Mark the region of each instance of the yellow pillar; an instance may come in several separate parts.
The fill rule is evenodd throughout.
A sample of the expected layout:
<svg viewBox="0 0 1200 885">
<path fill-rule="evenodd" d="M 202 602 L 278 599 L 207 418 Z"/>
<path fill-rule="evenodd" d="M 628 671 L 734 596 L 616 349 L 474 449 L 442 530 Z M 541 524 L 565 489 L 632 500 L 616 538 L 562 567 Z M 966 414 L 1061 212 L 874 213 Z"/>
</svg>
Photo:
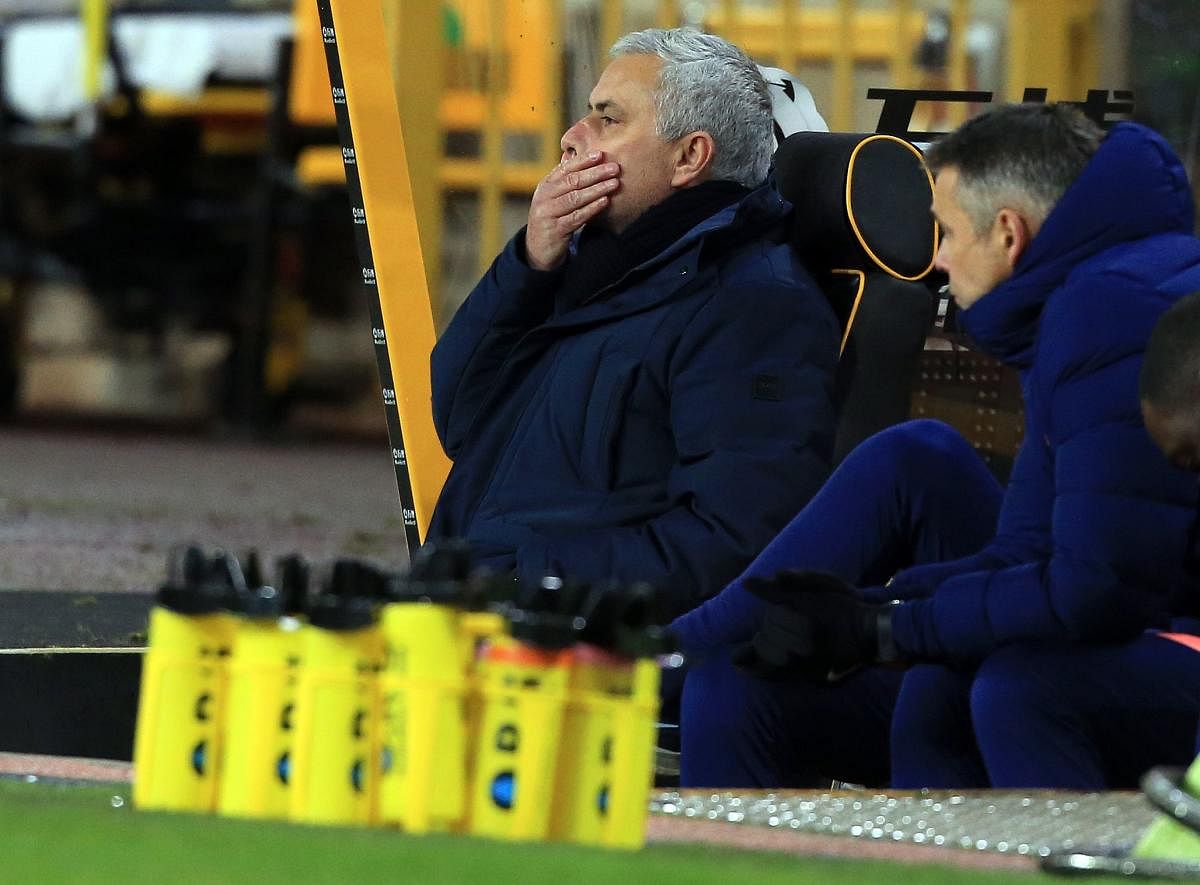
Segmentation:
<svg viewBox="0 0 1200 885">
<path fill-rule="evenodd" d="M 436 5 L 426 0 L 383 0 L 383 12 L 391 59 L 391 72 L 404 133 L 413 198 L 423 252 L 426 257 L 425 269 L 429 290 L 433 295 L 435 313 L 439 304 L 442 221 L 442 195 L 440 181 L 442 135 L 438 113 L 439 99 L 442 94 L 445 57 L 441 18 Z"/>
<path fill-rule="evenodd" d="M 95 101 L 101 96 L 101 76 L 107 56 L 107 34 L 108 12 L 107 0 L 82 0 L 81 11 L 84 39 L 83 74 L 83 95 L 90 103 Z"/>
<path fill-rule="evenodd" d="M 969 79 L 969 60 L 967 50 L 967 34 L 970 24 L 970 0 L 952 0 L 950 20 L 949 75 L 949 89 L 959 91 L 964 91 L 970 88 Z M 950 102 L 948 108 L 948 118 L 950 126 L 957 127 L 966 119 L 967 105 L 960 102 Z"/>
<path fill-rule="evenodd" d="M 729 41 L 735 44 L 739 44 L 739 13 L 738 0 L 722 0 L 723 19 L 726 33 L 723 36 Z"/>
<path fill-rule="evenodd" d="M 541 166 L 547 170 L 559 161 L 561 154 L 560 144 L 565 122 L 562 105 L 563 30 L 562 0 L 545 0 L 547 21 L 545 30 L 550 36 L 550 49 L 545 54 L 545 68 L 544 73 L 548 106 L 542 109 L 543 133 L 541 156 Z"/>
<path fill-rule="evenodd" d="M 1041 0 L 1011 0 L 1008 31 L 1008 100 L 1019 101 L 1025 87 L 1045 87 L 1050 101 L 1081 100 L 1085 89 L 1094 83 L 1097 75 L 1096 0 L 1062 0 L 1052 3 Z"/>
<path fill-rule="evenodd" d="M 833 89 L 834 97 L 831 130 L 835 132 L 850 132 L 854 125 L 854 112 L 853 108 L 854 90 L 855 50 L 854 42 L 855 4 L 854 0 L 838 0 L 836 10 L 836 36 L 833 57 Z"/>
<path fill-rule="evenodd" d="M 895 20 L 895 40 L 890 64 L 892 87 L 897 88 L 913 88 L 912 68 L 912 58 L 916 49 L 910 38 L 911 30 L 909 26 L 912 16 L 912 0 L 894 0 L 893 5 Z"/>
<path fill-rule="evenodd" d="M 779 44 L 777 66 L 791 73 L 796 74 L 800 40 L 802 36 L 798 26 L 800 0 L 780 0 Z"/>
<path fill-rule="evenodd" d="M 598 63 L 596 71 L 596 79 L 607 65 L 609 49 L 624 32 L 624 0 L 600 0 L 600 21 L 598 55 Z"/>
<path fill-rule="evenodd" d="M 656 11 L 656 26 L 662 28 L 674 28 L 679 26 L 680 22 L 680 18 L 678 4 L 678 0 L 658 0 Z"/>
<path fill-rule="evenodd" d="M 480 189 L 479 215 L 480 219 L 479 260 L 480 271 L 485 272 L 503 246 L 502 224 L 505 120 L 503 107 L 505 88 L 506 47 L 505 40 L 505 0 L 488 0 L 487 80 L 485 86 L 485 108 L 482 123 L 482 160 L 483 174 Z"/>
<path fill-rule="evenodd" d="M 380 0 L 316 0 L 321 16 L 322 33 L 330 64 L 330 79 L 343 140 L 343 154 L 364 284 L 367 290 L 383 390 L 383 398 L 409 550 L 423 537 L 449 466 L 432 425 L 429 359 L 435 336 L 423 253 L 396 90 L 390 76 L 380 76 L 391 64 Z M 437 5 L 427 0 L 424 14 L 437 19 Z"/>
</svg>

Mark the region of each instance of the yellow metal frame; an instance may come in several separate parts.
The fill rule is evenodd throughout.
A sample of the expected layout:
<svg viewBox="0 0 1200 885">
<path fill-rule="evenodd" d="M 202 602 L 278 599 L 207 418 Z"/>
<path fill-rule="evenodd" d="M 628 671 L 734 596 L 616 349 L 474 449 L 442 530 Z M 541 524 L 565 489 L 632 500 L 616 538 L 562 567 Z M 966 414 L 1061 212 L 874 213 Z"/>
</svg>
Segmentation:
<svg viewBox="0 0 1200 885">
<path fill-rule="evenodd" d="M 707 14 L 704 26 L 734 42 L 754 59 L 772 58 L 776 65 L 792 71 L 809 62 L 831 62 L 833 75 L 833 100 L 827 114 L 833 131 L 848 131 L 854 127 L 854 79 L 856 66 L 863 62 L 885 62 L 891 68 L 894 87 L 912 87 L 911 54 L 924 28 L 924 13 L 914 10 L 912 0 L 897 0 L 891 9 L 858 9 L 855 0 L 838 0 L 832 5 L 811 8 L 797 0 L 780 0 L 772 7 L 744 7 L 734 0 L 725 0 Z"/>
</svg>

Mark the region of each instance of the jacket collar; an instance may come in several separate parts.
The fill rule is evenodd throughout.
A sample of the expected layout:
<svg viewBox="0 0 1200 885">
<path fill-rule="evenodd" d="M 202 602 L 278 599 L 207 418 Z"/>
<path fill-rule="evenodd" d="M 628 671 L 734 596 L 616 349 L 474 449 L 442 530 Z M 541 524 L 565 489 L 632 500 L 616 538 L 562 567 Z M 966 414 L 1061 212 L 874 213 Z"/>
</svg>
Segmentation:
<svg viewBox="0 0 1200 885">
<path fill-rule="evenodd" d="M 625 287 L 610 298 L 593 298 L 586 304 L 549 321 L 546 327 L 561 328 L 605 322 L 653 307 L 674 296 L 698 278 L 703 250 L 712 243 L 745 241 L 764 235 L 787 218 L 793 207 L 779 193 L 771 179 L 741 199 L 721 209 L 699 223 L 656 256 L 636 266 L 611 288 L 621 287 L 624 282 L 634 277 L 655 277 L 655 283 L 649 286 L 637 285 Z M 577 234 L 570 246 L 574 252 Z"/>
</svg>

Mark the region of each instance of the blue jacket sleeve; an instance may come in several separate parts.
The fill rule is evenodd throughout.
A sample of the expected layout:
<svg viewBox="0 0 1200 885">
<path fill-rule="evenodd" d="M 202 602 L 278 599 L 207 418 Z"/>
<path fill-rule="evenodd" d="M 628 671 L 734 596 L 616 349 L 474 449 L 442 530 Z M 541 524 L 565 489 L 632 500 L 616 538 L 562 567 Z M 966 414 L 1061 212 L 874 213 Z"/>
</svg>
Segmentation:
<svg viewBox="0 0 1200 885">
<path fill-rule="evenodd" d="M 480 407 L 490 393 L 495 375 L 512 349 L 525 333 L 546 320 L 551 311 L 555 289 L 562 274 L 555 272 L 540 272 L 529 267 L 524 258 L 524 232 L 523 228 L 506 246 L 459 309 L 432 351 L 431 358 L 432 407 L 435 427 L 444 450 L 454 460 Z"/>
<path fill-rule="evenodd" d="M 986 551 L 1012 564 L 949 577 L 928 597 L 897 606 L 894 623 L 897 644 L 909 658 L 976 662 L 999 645 L 1020 641 L 1119 641 L 1166 622 L 1169 596 L 1178 580 L 1195 487 L 1181 471 L 1174 470 L 1151 444 L 1138 415 L 1137 378 L 1143 345 L 1156 314 L 1126 291 L 1092 281 L 1085 292 L 1068 290 L 1046 307 L 1035 365 L 1039 381 L 1026 406 L 1044 419 L 1031 421 L 1014 492 L 1023 506 L 1006 508 L 997 540 Z M 1042 486 L 1049 499 L 1041 501 L 1037 487 Z"/>
<path fill-rule="evenodd" d="M 823 296 L 811 286 L 775 288 L 722 288 L 690 322 L 674 351 L 669 382 L 670 421 L 676 444 L 676 461 L 668 476 L 669 511 L 645 523 L 621 528 L 542 536 L 518 549 L 518 571 L 526 580 L 569 567 L 573 575 L 654 581 L 671 599 L 661 615 L 669 618 L 691 608 L 733 579 L 820 487 L 829 472 L 834 424 L 832 390 L 838 338 L 837 324 Z"/>
</svg>

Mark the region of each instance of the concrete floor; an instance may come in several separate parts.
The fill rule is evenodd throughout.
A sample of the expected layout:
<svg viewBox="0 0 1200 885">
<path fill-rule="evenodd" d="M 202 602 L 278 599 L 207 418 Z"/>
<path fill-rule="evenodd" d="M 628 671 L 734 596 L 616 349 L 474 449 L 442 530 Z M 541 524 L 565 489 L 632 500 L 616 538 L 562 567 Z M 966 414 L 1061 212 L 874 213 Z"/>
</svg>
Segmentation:
<svg viewBox="0 0 1200 885">
<path fill-rule="evenodd" d="M 239 550 L 255 546 L 270 557 L 297 551 L 316 561 L 342 555 L 364 556 L 392 568 L 406 563 L 402 523 L 389 451 L 384 442 L 289 445 L 235 444 L 138 432 L 62 431 L 37 429 L 0 429 L 0 589 L 64 589 L 90 591 L 147 591 L 161 581 L 169 548 L 179 542 L 200 542 Z"/>
</svg>

